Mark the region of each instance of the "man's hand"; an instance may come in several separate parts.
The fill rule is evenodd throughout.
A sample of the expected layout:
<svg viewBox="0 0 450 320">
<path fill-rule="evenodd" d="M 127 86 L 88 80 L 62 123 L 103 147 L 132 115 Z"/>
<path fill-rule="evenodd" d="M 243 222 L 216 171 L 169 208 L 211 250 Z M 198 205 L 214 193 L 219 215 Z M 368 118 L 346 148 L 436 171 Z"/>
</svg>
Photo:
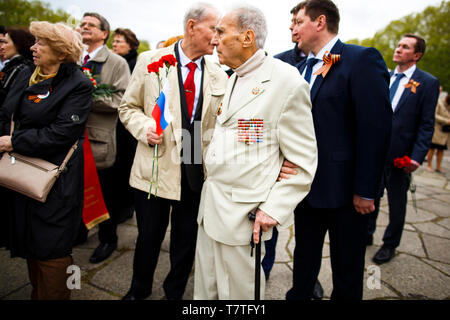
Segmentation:
<svg viewBox="0 0 450 320">
<path fill-rule="evenodd" d="M 412 159 L 411 158 L 411 163 L 409 167 L 405 167 L 404 170 L 407 173 L 411 173 L 418 169 L 420 165 L 418 162 Z"/>
<path fill-rule="evenodd" d="M 299 168 L 298 166 L 292 163 L 287 160 L 284 160 L 283 164 L 278 177 L 277 180 L 277 181 L 281 181 L 283 179 L 289 179 L 290 177 L 290 175 L 297 175 L 297 170 L 295 169 Z"/>
<path fill-rule="evenodd" d="M 254 223 L 253 232 L 253 239 L 255 244 L 258 244 L 260 240 L 259 238 L 260 234 L 260 230 L 262 227 L 263 231 L 268 231 L 269 228 L 277 225 L 279 223 L 278 222 L 259 209 L 257 209 L 256 216 Z"/>
<path fill-rule="evenodd" d="M 375 210 L 374 200 L 367 200 L 362 198 L 357 195 L 354 195 L 353 199 L 353 203 L 356 210 L 358 212 L 364 215 L 372 212 Z"/>
<path fill-rule="evenodd" d="M 12 146 L 11 137 L 11 136 L 7 135 L 9 136 L 1 136 L 0 139 L 0 152 L 9 152 L 13 150 Z"/>
<path fill-rule="evenodd" d="M 156 129 L 152 126 L 148 128 L 147 135 L 147 140 L 149 144 L 153 146 L 162 143 L 163 135 L 162 133 L 159 137 L 158 134 L 157 136 Z"/>
</svg>

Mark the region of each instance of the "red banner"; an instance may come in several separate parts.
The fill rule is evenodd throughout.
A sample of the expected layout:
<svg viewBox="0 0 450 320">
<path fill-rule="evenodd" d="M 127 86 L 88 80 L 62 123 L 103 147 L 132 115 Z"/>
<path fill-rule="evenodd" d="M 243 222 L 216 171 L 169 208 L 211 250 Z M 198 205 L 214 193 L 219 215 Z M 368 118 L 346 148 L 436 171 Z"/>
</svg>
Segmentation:
<svg viewBox="0 0 450 320">
<path fill-rule="evenodd" d="M 83 220 L 88 230 L 92 229 L 96 225 L 110 218 L 108 211 L 105 204 L 99 180 L 95 162 L 88 138 L 87 131 L 85 131 L 85 138 L 83 146 L 84 152 L 84 197 Z"/>
</svg>

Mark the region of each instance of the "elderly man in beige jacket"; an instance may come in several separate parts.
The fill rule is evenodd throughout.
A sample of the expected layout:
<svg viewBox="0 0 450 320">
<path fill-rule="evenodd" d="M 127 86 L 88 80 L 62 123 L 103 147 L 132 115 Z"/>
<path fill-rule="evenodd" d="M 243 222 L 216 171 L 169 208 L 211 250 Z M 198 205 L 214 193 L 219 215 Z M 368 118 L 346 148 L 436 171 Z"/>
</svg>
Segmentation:
<svg viewBox="0 0 450 320">
<path fill-rule="evenodd" d="M 166 233 L 170 213 L 171 223 L 170 254 L 171 266 L 163 285 L 166 298 L 173 301 L 182 298 L 194 261 L 197 230 L 197 216 L 201 189 L 204 180 L 202 154 L 208 144 L 215 121 L 215 116 L 225 91 L 227 76 L 218 64 L 210 62 L 204 55 L 212 54 L 214 47 L 211 43 L 215 27 L 219 19 L 219 14 L 214 7 L 204 4 L 196 4 L 187 11 L 184 21 L 185 28 L 184 39 L 169 47 L 143 53 L 139 57 L 128 88 L 123 98 L 119 111 L 120 118 L 124 125 L 138 141 L 138 145 L 130 178 L 130 185 L 135 188 L 136 212 L 138 227 L 138 235 L 133 265 L 133 277 L 130 290 L 123 299 L 128 300 L 144 299 L 152 293 L 153 277 L 163 239 Z M 174 118 L 161 136 L 157 136 L 155 130 L 155 121 L 151 115 L 159 93 L 157 76 L 147 72 L 147 65 L 170 53 L 178 59 L 177 67 L 170 69 L 167 77 L 171 88 L 166 104 Z M 153 187 L 151 198 L 147 199 L 152 173 L 152 161 L 155 144 L 159 144 L 159 177 L 157 192 Z M 165 77 L 166 71 L 164 67 L 159 73 Z"/>
<path fill-rule="evenodd" d="M 213 136 L 205 157 L 205 164 L 207 177 L 203 187 L 198 219 L 199 225 L 195 265 L 194 299 L 252 299 L 254 295 L 254 260 L 251 256 L 250 240 L 253 232 L 253 238 L 258 244 L 260 227 L 264 232 L 261 240 L 270 239 L 273 226 L 287 227 L 292 225 L 294 218 L 293 211 L 297 205 L 308 193 L 316 170 L 317 158 L 316 142 L 311 111 L 309 87 L 295 68 L 266 54 L 263 49 L 267 31 L 264 15 L 258 8 L 246 7 L 232 10 L 218 24 L 213 42 L 216 46 L 220 62 L 229 66 L 235 72 L 229 80 L 222 106 L 219 111 Z M 286 180 L 276 182 L 284 158 L 299 165 L 299 173 Z M 261 276 L 261 296 L 264 297 L 265 278 Z M 257 215 L 254 223 L 248 219 L 249 211 Z"/>
</svg>

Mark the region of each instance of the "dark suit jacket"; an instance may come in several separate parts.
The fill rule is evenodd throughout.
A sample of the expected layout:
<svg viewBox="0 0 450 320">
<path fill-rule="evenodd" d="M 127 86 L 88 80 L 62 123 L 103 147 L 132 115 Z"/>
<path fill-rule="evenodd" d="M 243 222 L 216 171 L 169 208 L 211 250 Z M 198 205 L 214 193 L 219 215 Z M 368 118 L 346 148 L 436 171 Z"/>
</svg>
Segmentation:
<svg viewBox="0 0 450 320">
<path fill-rule="evenodd" d="M 437 78 L 417 68 L 411 78 L 415 81 L 420 83 L 415 94 L 408 88 L 405 89 L 394 112 L 392 128 L 391 145 L 387 165 L 392 164 L 395 158 L 402 157 L 406 155 L 417 162 L 422 163 L 428 151 L 434 130 L 435 110 L 439 94 L 439 82 Z"/>
<path fill-rule="evenodd" d="M 311 190 L 306 199 L 312 207 L 321 208 L 336 208 L 346 205 L 352 204 L 354 194 L 364 197 L 373 199 L 377 196 L 383 169 L 386 159 L 389 145 L 392 119 L 392 110 L 389 99 L 389 75 L 383 59 L 379 52 L 375 49 L 352 45 L 348 45 L 338 41 L 330 52 L 334 54 L 340 54 L 340 61 L 333 65 L 325 78 L 318 74 L 311 91 L 312 110 L 318 149 L 318 166 Z M 306 61 L 297 66 L 302 74 L 306 66 Z"/>
<path fill-rule="evenodd" d="M 179 86 L 181 107 L 183 135 L 181 156 L 181 167 L 187 179 L 191 190 L 200 193 L 203 185 L 204 179 L 203 167 L 202 163 L 196 163 L 195 159 L 202 159 L 201 123 L 203 99 L 203 79 L 204 72 L 202 74 L 200 91 L 200 95 L 198 100 L 193 122 L 191 123 L 190 121 L 187 104 L 181 72 L 181 67 L 177 63 L 177 67 Z M 175 53 L 177 61 L 181 61 L 178 52 L 178 42 L 175 46 Z M 202 59 L 202 67 L 204 71 L 204 58 Z M 185 137 L 184 135 L 189 135 L 189 137 Z"/>
<path fill-rule="evenodd" d="M 298 44 L 295 44 L 294 48 L 290 50 L 285 51 L 274 56 L 274 57 L 283 61 L 293 66 L 294 66 L 302 62 L 302 61 L 306 59 L 306 56 L 302 55 L 302 51 L 298 48 Z"/>
</svg>

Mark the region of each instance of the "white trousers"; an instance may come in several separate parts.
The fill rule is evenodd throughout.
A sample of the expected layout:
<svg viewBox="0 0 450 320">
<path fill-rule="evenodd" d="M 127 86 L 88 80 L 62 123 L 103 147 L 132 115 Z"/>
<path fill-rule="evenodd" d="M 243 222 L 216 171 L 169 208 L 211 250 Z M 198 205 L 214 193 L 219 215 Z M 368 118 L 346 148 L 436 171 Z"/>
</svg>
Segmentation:
<svg viewBox="0 0 450 320">
<path fill-rule="evenodd" d="M 255 249 L 251 258 L 250 254 L 251 250 L 250 241 L 251 234 L 249 234 L 249 244 L 241 246 L 232 246 L 221 243 L 214 240 L 206 234 L 202 223 L 198 229 L 195 262 L 194 289 L 194 300 L 253 300 L 255 287 Z M 263 269 L 260 266 L 261 282 L 260 297 L 264 300 L 265 286 L 265 278 Z M 265 247 L 262 242 L 261 251 L 261 262 L 265 253 Z"/>
</svg>

